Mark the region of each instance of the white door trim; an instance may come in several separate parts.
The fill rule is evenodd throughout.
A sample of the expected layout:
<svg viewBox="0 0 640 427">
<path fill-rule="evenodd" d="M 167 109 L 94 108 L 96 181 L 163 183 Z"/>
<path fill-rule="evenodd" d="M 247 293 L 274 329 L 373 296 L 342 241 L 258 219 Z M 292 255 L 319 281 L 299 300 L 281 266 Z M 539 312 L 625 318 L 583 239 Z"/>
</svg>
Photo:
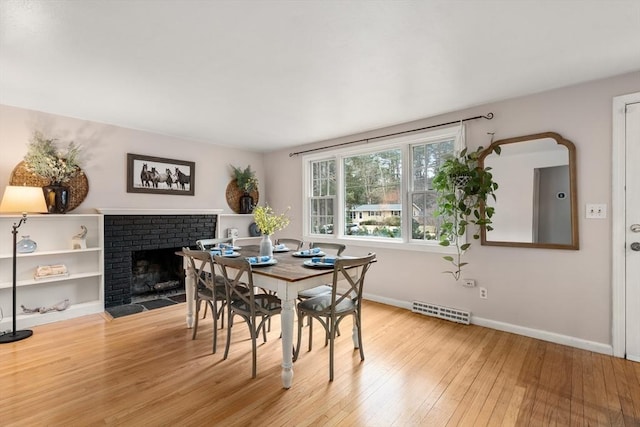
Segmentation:
<svg viewBox="0 0 640 427">
<path fill-rule="evenodd" d="M 625 132 L 625 110 L 627 104 L 640 102 L 640 91 L 639 92 L 613 98 L 612 135 L 612 339 L 613 355 L 617 357 L 625 357 L 626 348 L 625 325 L 626 316 L 625 301 L 625 214 L 626 209 L 624 188 L 625 182 L 625 145 L 626 141 Z"/>
</svg>

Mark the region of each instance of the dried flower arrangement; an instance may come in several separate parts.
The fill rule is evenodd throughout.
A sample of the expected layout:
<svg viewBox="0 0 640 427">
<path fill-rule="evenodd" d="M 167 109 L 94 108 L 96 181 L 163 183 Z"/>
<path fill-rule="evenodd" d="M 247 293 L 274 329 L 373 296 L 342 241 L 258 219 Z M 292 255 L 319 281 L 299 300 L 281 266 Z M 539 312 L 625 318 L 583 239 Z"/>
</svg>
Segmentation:
<svg viewBox="0 0 640 427">
<path fill-rule="evenodd" d="M 24 158 L 25 165 L 28 170 L 44 178 L 50 179 L 52 184 L 62 184 L 77 175 L 80 171 L 79 156 L 82 148 L 76 145 L 71 141 L 63 152 L 56 147 L 56 139 L 46 138 L 40 131 L 35 131 L 28 146 L 28 151 Z"/>
</svg>

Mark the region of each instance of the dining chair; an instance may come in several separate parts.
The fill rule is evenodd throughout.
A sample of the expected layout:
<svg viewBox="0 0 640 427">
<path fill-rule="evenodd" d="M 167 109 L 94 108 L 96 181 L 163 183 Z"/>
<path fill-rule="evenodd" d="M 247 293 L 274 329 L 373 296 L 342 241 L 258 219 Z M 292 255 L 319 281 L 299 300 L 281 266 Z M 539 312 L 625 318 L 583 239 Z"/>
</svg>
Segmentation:
<svg viewBox="0 0 640 427">
<path fill-rule="evenodd" d="M 339 256 L 345 251 L 346 247 L 344 244 L 335 243 L 331 242 L 310 242 L 310 249 L 318 248 L 324 251 L 331 252 L 329 255 Z M 313 288 L 301 291 L 298 294 L 298 300 L 302 301 L 309 298 L 312 298 L 319 295 L 331 292 L 332 286 L 324 284 L 326 285 L 320 285 Z"/>
<path fill-rule="evenodd" d="M 200 250 L 203 250 L 207 251 L 220 244 L 221 243 L 232 245 L 234 240 L 230 237 L 228 238 L 222 238 L 202 239 L 196 240 L 196 244 Z M 205 308 L 203 315 L 203 319 L 206 318 L 208 304 Z M 218 280 L 223 283 L 222 277 L 218 277 Z"/>
<path fill-rule="evenodd" d="M 214 271 L 213 264 L 214 260 L 208 251 L 194 250 L 185 247 L 181 250 L 187 258 L 188 262 L 187 272 L 192 277 L 194 285 L 195 307 L 196 308 L 192 339 L 196 339 L 200 311 L 202 302 L 205 301 L 211 309 L 213 320 L 213 353 L 216 353 L 217 341 L 217 324 L 219 317 L 221 321 L 221 328 L 224 328 L 224 318 L 223 314 L 227 301 L 224 279 L 220 276 L 216 276 Z"/>
<path fill-rule="evenodd" d="M 275 242 L 276 245 L 284 244 L 291 249 L 298 251 L 301 249 L 304 244 L 305 243 L 301 240 L 293 238 L 278 238 Z"/>
<path fill-rule="evenodd" d="M 216 246 L 221 243 L 230 244 L 234 243 L 233 242 L 233 238 L 229 237 L 230 238 L 224 238 L 204 239 L 200 239 L 196 241 L 196 244 L 200 250 L 208 250 L 215 246 Z"/>
<path fill-rule="evenodd" d="M 256 378 L 257 364 L 257 348 L 256 344 L 257 338 L 261 330 L 263 335 L 263 342 L 266 342 L 266 323 L 273 316 L 281 313 L 281 303 L 277 296 L 265 293 L 256 294 L 253 283 L 252 266 L 246 258 L 227 258 L 215 255 L 214 260 L 222 274 L 225 282 L 226 296 L 228 302 L 227 339 L 223 360 L 226 360 L 229 352 L 234 315 L 237 315 L 244 319 L 249 329 L 252 343 L 252 378 Z"/>
<path fill-rule="evenodd" d="M 371 253 L 367 256 L 354 258 L 340 258 L 335 261 L 331 293 L 320 295 L 303 301 L 297 304 L 298 324 L 298 337 L 293 360 L 297 360 L 300 351 L 302 331 L 302 319 L 307 316 L 317 320 L 324 328 L 329 342 L 330 362 L 329 367 L 330 381 L 333 381 L 334 373 L 334 352 L 335 340 L 339 324 L 346 316 L 353 316 L 354 326 L 357 330 L 357 345 L 354 341 L 355 347 L 359 349 L 361 361 L 365 360 L 364 355 L 362 339 L 361 304 L 366 273 L 375 259 L 376 253 Z M 309 321 L 309 352 L 312 348 L 312 323 Z M 347 287 L 344 291 L 338 291 L 338 282 Z"/>
</svg>

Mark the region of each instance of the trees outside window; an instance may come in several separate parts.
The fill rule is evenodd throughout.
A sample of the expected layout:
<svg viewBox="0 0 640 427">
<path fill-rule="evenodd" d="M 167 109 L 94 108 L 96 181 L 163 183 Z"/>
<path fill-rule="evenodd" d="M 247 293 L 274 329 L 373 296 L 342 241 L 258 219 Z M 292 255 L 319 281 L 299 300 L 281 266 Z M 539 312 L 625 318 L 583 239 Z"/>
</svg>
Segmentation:
<svg viewBox="0 0 640 427">
<path fill-rule="evenodd" d="M 309 186 L 305 188 L 305 197 L 308 208 L 306 222 L 306 232 L 310 235 L 332 235 L 339 238 L 384 240 L 437 246 L 439 221 L 435 216 L 436 196 L 431 184 L 436 171 L 445 158 L 462 148 L 462 132 L 456 127 L 395 138 L 382 143 L 337 150 L 305 157 L 305 172 Z"/>
</svg>

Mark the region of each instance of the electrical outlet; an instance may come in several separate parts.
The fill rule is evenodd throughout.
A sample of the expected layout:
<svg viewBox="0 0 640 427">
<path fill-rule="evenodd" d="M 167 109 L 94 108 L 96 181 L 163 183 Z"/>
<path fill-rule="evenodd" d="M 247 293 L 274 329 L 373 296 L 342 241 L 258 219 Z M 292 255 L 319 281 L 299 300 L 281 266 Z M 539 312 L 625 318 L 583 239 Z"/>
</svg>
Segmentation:
<svg viewBox="0 0 640 427">
<path fill-rule="evenodd" d="M 470 288 L 475 286 L 475 280 L 473 279 L 463 279 L 463 286 L 467 287 L 471 287 Z"/>
<path fill-rule="evenodd" d="M 487 299 L 488 297 L 488 293 L 487 288 L 483 287 L 480 287 L 479 290 L 479 295 L 481 299 Z"/>
<path fill-rule="evenodd" d="M 591 219 L 606 219 L 607 215 L 607 204 L 586 204 L 586 218 Z"/>
</svg>

